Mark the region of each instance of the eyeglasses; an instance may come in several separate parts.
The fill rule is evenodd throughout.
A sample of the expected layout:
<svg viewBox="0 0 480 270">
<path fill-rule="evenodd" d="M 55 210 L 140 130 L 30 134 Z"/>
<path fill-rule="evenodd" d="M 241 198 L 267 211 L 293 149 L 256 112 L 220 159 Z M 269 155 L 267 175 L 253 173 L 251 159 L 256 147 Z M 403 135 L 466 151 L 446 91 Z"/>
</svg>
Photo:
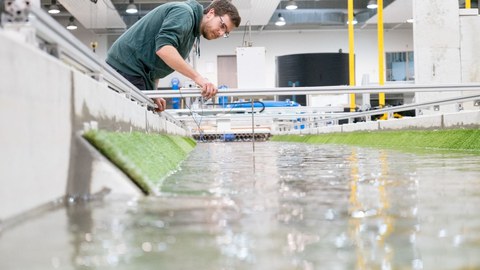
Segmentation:
<svg viewBox="0 0 480 270">
<path fill-rule="evenodd" d="M 229 37 L 229 33 L 228 28 L 223 19 L 221 16 L 219 16 L 221 25 L 221 28 L 224 32 L 223 36 L 224 38 L 228 38 Z"/>
</svg>

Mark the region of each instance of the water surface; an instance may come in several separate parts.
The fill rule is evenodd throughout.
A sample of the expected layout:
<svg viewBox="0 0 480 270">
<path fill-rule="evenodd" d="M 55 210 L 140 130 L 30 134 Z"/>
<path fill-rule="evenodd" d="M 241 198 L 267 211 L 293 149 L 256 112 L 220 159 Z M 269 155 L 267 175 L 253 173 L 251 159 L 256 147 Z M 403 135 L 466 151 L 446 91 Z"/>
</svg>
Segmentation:
<svg viewBox="0 0 480 270">
<path fill-rule="evenodd" d="M 158 197 L 107 196 L 104 200 L 78 204 L 45 213 L 0 233 L 0 269 L 270 269 L 480 269 L 480 214 L 480 157 L 475 155 L 434 151 L 418 153 L 346 146 L 262 142 L 255 144 L 255 153 L 251 143 L 200 143 L 183 164 L 181 170 L 167 179 L 160 188 L 162 195 Z"/>
</svg>

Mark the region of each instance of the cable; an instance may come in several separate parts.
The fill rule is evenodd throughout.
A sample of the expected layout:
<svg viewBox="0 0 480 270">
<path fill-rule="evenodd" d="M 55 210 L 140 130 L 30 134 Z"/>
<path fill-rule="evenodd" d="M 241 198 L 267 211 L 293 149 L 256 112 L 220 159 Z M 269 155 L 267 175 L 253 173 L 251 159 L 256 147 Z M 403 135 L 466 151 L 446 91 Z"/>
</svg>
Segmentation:
<svg viewBox="0 0 480 270">
<path fill-rule="evenodd" d="M 201 106 L 202 112 L 200 120 L 197 123 L 197 120 L 195 116 L 194 117 L 194 113 L 190 106 L 188 106 L 186 101 L 185 101 L 185 97 L 183 97 L 181 90 L 182 89 L 178 89 L 180 94 L 180 98 L 184 100 L 185 102 L 185 105 L 190 112 L 191 116 L 198 128 L 199 134 L 199 140 L 203 142 L 207 142 L 206 141 L 204 137 L 204 132 L 202 128 L 201 127 L 201 123 L 203 120 L 203 106 Z M 199 102 L 200 105 L 203 105 L 204 102 L 203 97 L 202 97 Z"/>
<path fill-rule="evenodd" d="M 206 106 L 211 105 L 233 105 L 235 106 L 229 107 L 231 113 L 232 109 L 236 108 L 236 106 L 234 105 L 249 104 L 253 103 L 250 101 L 247 102 L 237 102 L 217 103 L 213 103 L 205 104 Z M 254 101 L 254 103 L 258 103 L 262 105 L 262 109 L 259 111 L 258 112 L 260 113 L 264 111 L 266 107 L 264 103 L 261 101 Z"/>
<path fill-rule="evenodd" d="M 250 25 L 250 21 L 248 20 L 245 25 L 244 33 L 243 35 L 241 47 L 244 46 L 245 42 L 245 37 L 247 30 L 247 26 Z"/>
<path fill-rule="evenodd" d="M 180 98 L 184 100 L 186 108 L 190 111 L 190 114 L 199 131 L 199 141 L 203 142 L 207 141 L 205 137 L 204 131 L 201 126 L 203 119 L 204 106 L 226 105 L 233 105 L 227 113 L 233 112 L 232 111 L 235 107 L 236 109 L 236 105 L 247 104 L 251 104 L 252 102 L 252 101 L 246 102 L 230 102 L 219 104 L 221 103 L 206 103 L 207 99 L 206 101 L 203 97 L 200 98 L 199 103 L 201 110 L 201 115 L 200 120 L 197 121 L 197 119 L 195 116 L 194 112 L 190 106 L 188 106 L 185 97 L 183 97 L 181 89 L 177 89 L 179 90 Z M 262 105 L 262 109 L 257 113 L 262 113 L 265 109 L 265 105 L 263 102 L 259 101 L 253 101 L 253 102 L 254 103 L 258 103 Z"/>
</svg>

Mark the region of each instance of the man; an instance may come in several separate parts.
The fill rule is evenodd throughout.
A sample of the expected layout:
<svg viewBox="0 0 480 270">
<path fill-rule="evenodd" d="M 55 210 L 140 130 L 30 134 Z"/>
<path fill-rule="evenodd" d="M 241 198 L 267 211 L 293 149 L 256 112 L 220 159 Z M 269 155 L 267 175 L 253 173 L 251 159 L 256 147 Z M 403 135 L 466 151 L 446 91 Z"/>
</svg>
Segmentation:
<svg viewBox="0 0 480 270">
<path fill-rule="evenodd" d="M 108 52 L 106 62 L 133 84 L 141 90 L 156 89 L 158 79 L 163 78 L 174 71 L 178 72 L 191 79 L 200 87 L 202 96 L 208 99 L 214 96 L 217 92 L 217 87 L 192 68 L 185 60 L 192 49 L 194 42 L 197 41 L 197 47 L 201 35 L 208 40 L 216 39 L 223 36 L 227 37 L 230 32 L 240 25 L 241 19 L 235 6 L 228 0 L 214 0 L 205 10 L 196 0 L 188 0 L 184 2 L 172 2 L 163 4 L 151 11 L 136 23 L 116 40 Z M 154 103 L 158 106 L 157 111 L 164 111 L 166 104 L 164 98 L 154 99 Z"/>
</svg>

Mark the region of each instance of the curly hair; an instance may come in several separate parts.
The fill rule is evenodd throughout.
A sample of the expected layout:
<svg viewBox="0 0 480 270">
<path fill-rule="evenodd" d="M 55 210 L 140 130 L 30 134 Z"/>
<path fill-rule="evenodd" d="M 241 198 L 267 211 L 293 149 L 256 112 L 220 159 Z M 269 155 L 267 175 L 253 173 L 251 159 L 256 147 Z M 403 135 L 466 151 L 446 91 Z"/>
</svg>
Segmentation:
<svg viewBox="0 0 480 270">
<path fill-rule="evenodd" d="M 227 14 L 230 18 L 233 24 L 237 27 L 239 26 L 241 22 L 241 18 L 236 7 L 231 3 L 231 0 L 213 0 L 211 4 L 207 7 L 205 8 L 203 13 L 206 14 L 212 9 L 214 9 L 216 15 L 221 16 Z"/>
</svg>

